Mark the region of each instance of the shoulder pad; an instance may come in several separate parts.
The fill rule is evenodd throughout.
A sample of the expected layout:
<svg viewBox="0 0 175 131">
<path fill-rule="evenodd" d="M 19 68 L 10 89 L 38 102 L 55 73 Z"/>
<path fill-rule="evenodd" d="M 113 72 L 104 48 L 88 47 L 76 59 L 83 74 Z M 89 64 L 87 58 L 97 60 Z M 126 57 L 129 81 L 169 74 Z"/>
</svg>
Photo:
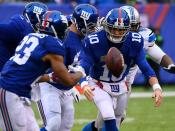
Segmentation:
<svg viewBox="0 0 175 131">
<path fill-rule="evenodd" d="M 132 48 L 143 48 L 143 37 L 141 36 L 142 35 L 136 32 L 129 32 L 126 40 L 127 44 L 131 45 Z"/>
<path fill-rule="evenodd" d="M 104 37 L 104 33 L 106 33 L 102 30 L 100 31 L 94 32 L 86 36 L 84 40 L 89 44 L 94 45 L 100 43 L 100 41 L 102 41 L 107 37 Z"/>
<path fill-rule="evenodd" d="M 23 15 L 15 15 L 11 17 L 11 20 L 14 21 L 24 21 L 22 20 L 26 21 L 26 20 Z"/>
<path fill-rule="evenodd" d="M 144 41 L 151 42 L 157 41 L 156 40 L 156 35 L 155 34 L 151 29 L 147 28 L 140 28 L 139 33 L 140 34 L 141 34 L 144 39 Z"/>
<path fill-rule="evenodd" d="M 139 32 L 142 36 L 144 39 L 144 49 L 146 49 L 147 51 L 148 48 L 153 46 L 156 40 L 156 36 L 152 30 L 148 28 L 141 28 Z"/>
</svg>

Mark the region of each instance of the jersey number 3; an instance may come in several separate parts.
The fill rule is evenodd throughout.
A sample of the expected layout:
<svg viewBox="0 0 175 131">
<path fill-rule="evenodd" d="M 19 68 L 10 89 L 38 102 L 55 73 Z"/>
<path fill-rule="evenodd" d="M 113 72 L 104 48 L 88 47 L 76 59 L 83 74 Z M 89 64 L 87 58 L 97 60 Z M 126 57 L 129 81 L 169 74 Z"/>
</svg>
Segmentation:
<svg viewBox="0 0 175 131">
<path fill-rule="evenodd" d="M 31 55 L 31 52 L 36 48 L 39 43 L 39 41 L 37 37 L 31 37 L 28 36 L 24 37 L 24 38 L 20 45 L 18 46 L 17 47 L 15 52 L 16 52 L 14 56 L 9 59 L 15 61 L 18 65 L 22 65 L 25 64 Z"/>
</svg>

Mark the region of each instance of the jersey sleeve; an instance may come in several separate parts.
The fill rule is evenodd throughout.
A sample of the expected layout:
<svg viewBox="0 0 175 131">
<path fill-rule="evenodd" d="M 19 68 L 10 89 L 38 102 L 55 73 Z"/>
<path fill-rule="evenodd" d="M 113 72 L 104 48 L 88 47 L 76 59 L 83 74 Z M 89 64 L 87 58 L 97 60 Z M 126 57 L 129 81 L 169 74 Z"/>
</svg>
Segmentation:
<svg viewBox="0 0 175 131">
<path fill-rule="evenodd" d="M 90 67 L 92 66 L 94 62 L 91 51 L 90 46 L 87 39 L 86 38 L 83 42 L 83 46 L 80 52 L 80 58 L 79 56 L 80 66 L 82 66 L 83 67 L 87 75 L 89 74 Z"/>
<path fill-rule="evenodd" d="M 139 52 L 138 50 L 138 53 L 136 59 L 136 63 L 146 78 L 147 79 L 149 79 L 151 77 L 155 77 L 156 76 L 155 73 L 148 63 L 145 57 L 145 53 L 142 47 Z"/>
<path fill-rule="evenodd" d="M 47 37 L 47 41 L 45 41 L 45 49 L 49 52 L 47 53 L 55 54 L 63 56 L 65 55 L 65 48 L 62 41 L 53 37 L 49 36 Z"/>
<path fill-rule="evenodd" d="M 135 61 L 138 66 L 146 78 L 149 79 L 151 77 L 155 76 L 155 73 L 148 63 L 146 59 L 146 55 L 144 50 L 143 47 L 143 42 L 144 40 L 142 36 L 141 35 L 140 39 L 139 39 L 132 41 L 132 47 L 135 52 Z M 139 36 L 139 35 L 134 33 L 135 36 Z"/>
</svg>

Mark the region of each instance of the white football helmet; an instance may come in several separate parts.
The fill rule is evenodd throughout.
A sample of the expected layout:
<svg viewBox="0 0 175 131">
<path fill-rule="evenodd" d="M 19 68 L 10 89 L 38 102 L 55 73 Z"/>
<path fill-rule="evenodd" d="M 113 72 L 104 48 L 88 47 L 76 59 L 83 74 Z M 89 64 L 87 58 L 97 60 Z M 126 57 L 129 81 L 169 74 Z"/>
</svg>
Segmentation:
<svg viewBox="0 0 175 131">
<path fill-rule="evenodd" d="M 125 10 L 128 14 L 130 19 L 131 28 L 130 29 L 131 31 L 138 32 L 138 31 L 140 27 L 140 22 L 141 24 L 140 20 L 140 16 L 139 13 L 136 8 L 135 8 L 132 6 L 121 6 L 123 7 L 119 7 Z"/>
</svg>

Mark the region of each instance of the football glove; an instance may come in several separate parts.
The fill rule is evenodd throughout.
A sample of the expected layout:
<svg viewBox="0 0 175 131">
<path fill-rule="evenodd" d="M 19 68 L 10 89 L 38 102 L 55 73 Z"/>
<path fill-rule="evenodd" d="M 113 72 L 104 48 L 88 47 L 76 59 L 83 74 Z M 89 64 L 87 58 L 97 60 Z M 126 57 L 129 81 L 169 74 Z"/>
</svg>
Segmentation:
<svg viewBox="0 0 175 131">
<path fill-rule="evenodd" d="M 73 87 L 72 90 L 72 95 L 76 103 L 79 103 L 80 101 L 80 94 L 78 90 L 77 91 L 76 87 Z"/>
</svg>

